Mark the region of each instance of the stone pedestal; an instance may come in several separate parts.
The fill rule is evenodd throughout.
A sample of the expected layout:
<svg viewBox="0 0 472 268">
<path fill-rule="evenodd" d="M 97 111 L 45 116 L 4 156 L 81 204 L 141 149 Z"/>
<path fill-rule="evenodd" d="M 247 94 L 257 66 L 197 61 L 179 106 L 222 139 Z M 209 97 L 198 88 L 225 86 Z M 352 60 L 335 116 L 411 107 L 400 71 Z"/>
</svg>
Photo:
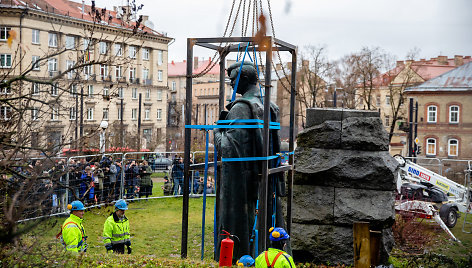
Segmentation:
<svg viewBox="0 0 472 268">
<path fill-rule="evenodd" d="M 391 227 L 394 222 L 395 172 L 398 163 L 388 154 L 388 137 L 377 112 L 340 109 L 322 109 L 314 108 L 307 110 L 307 128 L 298 135 L 295 157 L 294 192 L 292 207 L 293 225 L 291 242 L 294 257 L 296 261 L 353 265 L 353 239 L 352 226 L 355 221 L 369 222 L 371 230 L 382 231 L 381 261 L 386 263 L 393 244 Z"/>
</svg>

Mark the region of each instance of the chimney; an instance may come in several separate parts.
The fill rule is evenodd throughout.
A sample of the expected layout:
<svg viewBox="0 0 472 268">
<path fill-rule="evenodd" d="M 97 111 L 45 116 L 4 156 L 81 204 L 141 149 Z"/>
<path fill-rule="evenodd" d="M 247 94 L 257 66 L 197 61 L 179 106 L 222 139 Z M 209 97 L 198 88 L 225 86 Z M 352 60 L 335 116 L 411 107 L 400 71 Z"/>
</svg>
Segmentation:
<svg viewBox="0 0 472 268">
<path fill-rule="evenodd" d="M 175 65 L 174 61 L 172 59 L 171 64 L 174 65 Z"/>
<path fill-rule="evenodd" d="M 447 56 L 438 56 L 438 64 L 443 65 L 448 65 Z"/>
<path fill-rule="evenodd" d="M 141 24 L 144 25 L 145 22 L 148 21 L 149 17 L 148 15 L 142 15 L 142 20 Z"/>
<path fill-rule="evenodd" d="M 396 64 L 397 67 L 404 66 L 404 61 L 397 61 Z"/>
<path fill-rule="evenodd" d="M 302 62 L 302 66 L 305 67 L 309 67 L 309 60 L 303 60 Z"/>
<path fill-rule="evenodd" d="M 456 66 L 460 66 L 464 64 L 463 57 L 462 55 L 455 55 L 454 58 L 454 65 Z"/>
<path fill-rule="evenodd" d="M 198 69 L 199 64 L 198 59 L 198 57 L 194 57 L 194 63 L 193 61 L 194 67 L 194 69 Z"/>
</svg>

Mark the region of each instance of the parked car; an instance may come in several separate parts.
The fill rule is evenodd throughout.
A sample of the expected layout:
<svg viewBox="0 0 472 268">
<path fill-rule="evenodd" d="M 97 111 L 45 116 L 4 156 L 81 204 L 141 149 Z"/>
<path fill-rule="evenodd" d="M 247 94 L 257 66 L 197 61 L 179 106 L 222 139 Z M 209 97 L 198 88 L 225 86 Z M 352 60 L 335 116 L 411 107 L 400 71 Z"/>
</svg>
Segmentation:
<svg viewBox="0 0 472 268">
<path fill-rule="evenodd" d="M 163 154 L 157 153 L 149 156 L 148 161 L 153 171 L 158 170 L 170 170 L 172 165 L 172 160 L 166 157 Z"/>
</svg>

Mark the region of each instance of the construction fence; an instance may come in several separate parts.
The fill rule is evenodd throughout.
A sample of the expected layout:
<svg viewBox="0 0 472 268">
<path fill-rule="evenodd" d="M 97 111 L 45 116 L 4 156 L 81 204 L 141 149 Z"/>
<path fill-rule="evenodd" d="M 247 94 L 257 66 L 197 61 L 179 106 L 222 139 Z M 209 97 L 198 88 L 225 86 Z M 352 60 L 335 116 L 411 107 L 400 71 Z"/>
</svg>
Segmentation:
<svg viewBox="0 0 472 268">
<path fill-rule="evenodd" d="M 18 202 L 18 210 L 21 214 L 19 222 L 64 214 L 68 213 L 67 204 L 75 200 L 79 200 L 83 202 L 87 209 L 112 203 L 120 199 L 137 199 L 171 198 L 183 195 L 184 175 L 183 152 L 128 152 L 126 153 L 113 153 L 89 155 L 80 155 L 67 157 L 33 158 L 16 173 L 9 175 L 7 187 L 3 191 L 2 196 L 11 197 L 20 192 L 24 199 L 17 200 L 29 200 L 31 204 L 25 208 Z M 191 171 L 191 178 L 189 188 L 191 195 L 198 196 L 203 195 L 204 188 L 204 165 L 194 165 Z M 206 184 L 206 195 L 215 195 L 215 182 L 213 165 L 208 170 Z M 204 163 L 205 151 L 196 151 L 191 154 L 192 164 Z M 33 186 L 25 189 L 23 180 L 30 178 L 36 181 Z M 213 152 L 209 152 L 209 159 L 213 159 Z"/>
</svg>

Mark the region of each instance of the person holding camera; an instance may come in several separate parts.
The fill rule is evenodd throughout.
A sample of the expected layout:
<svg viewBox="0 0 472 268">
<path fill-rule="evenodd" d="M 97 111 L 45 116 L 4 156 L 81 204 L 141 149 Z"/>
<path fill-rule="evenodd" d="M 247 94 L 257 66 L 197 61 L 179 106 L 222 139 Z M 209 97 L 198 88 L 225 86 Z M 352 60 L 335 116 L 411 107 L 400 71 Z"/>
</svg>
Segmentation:
<svg viewBox="0 0 472 268">
<path fill-rule="evenodd" d="M 151 177 L 152 172 L 152 168 L 149 166 L 147 161 L 143 161 L 141 166 L 140 169 L 140 175 L 141 179 L 140 186 L 140 197 L 144 197 L 145 196 L 146 198 L 152 195 L 152 185 L 153 185 Z"/>
</svg>

